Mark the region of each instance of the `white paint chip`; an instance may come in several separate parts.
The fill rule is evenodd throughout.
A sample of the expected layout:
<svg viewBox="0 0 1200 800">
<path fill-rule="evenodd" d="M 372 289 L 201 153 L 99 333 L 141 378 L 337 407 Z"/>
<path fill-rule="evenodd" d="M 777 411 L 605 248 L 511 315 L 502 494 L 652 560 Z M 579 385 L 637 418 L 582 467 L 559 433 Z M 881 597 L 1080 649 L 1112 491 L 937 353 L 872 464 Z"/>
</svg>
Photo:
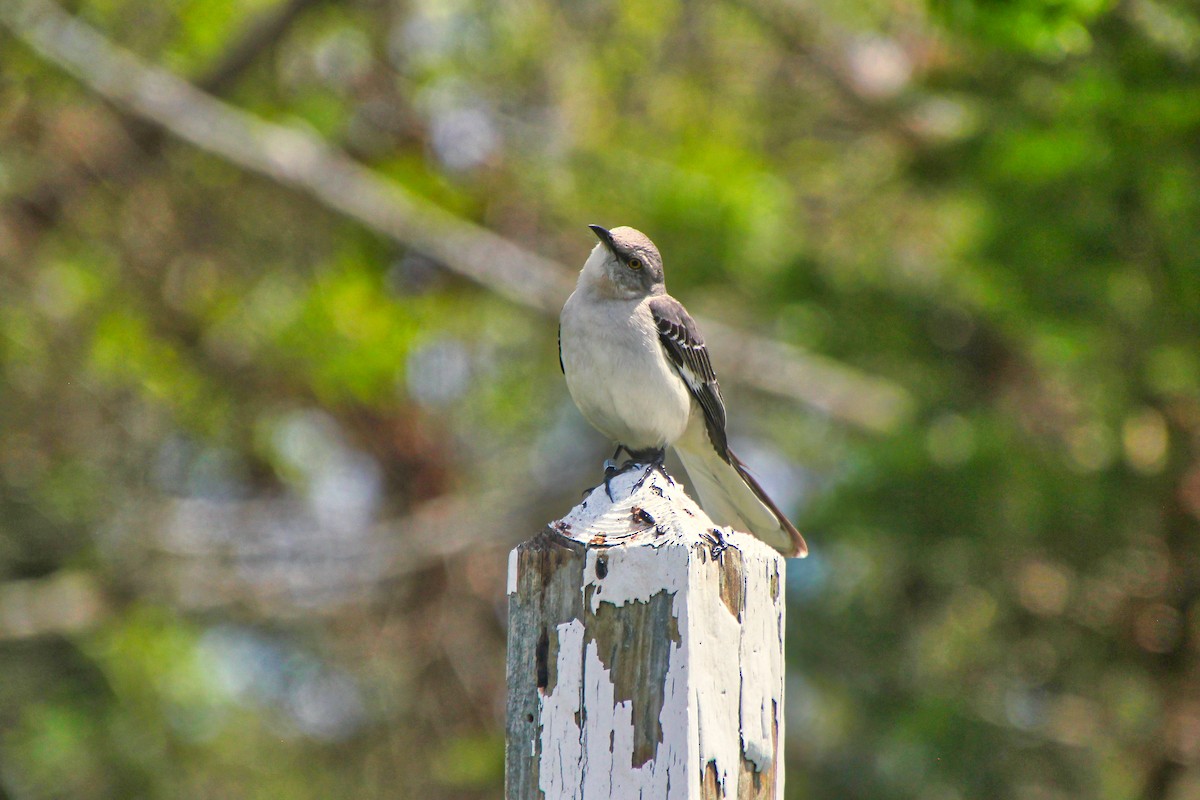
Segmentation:
<svg viewBox="0 0 1200 800">
<path fill-rule="evenodd" d="M 511 595 L 516 593 L 518 586 L 518 551 L 515 547 L 509 554 L 507 580 L 507 594 Z"/>
</svg>

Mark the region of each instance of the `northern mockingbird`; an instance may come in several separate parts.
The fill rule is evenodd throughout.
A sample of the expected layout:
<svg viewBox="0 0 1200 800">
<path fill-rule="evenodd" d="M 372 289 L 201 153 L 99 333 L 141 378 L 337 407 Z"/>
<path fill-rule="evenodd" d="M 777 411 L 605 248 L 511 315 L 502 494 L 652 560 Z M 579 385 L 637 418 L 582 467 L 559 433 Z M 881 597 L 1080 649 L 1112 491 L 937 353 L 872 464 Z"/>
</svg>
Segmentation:
<svg viewBox="0 0 1200 800">
<path fill-rule="evenodd" d="M 666 293 L 661 255 L 649 238 L 628 226 L 610 230 L 590 225 L 600 241 L 588 257 L 560 316 L 559 359 L 571 396 L 588 422 L 618 444 L 614 459 L 625 449 L 634 461 L 661 469 L 666 447 L 673 445 L 690 477 L 703 508 L 715 522 L 750 532 L 788 557 L 808 554 L 804 538 L 761 488 L 726 443 L 726 413 L 710 359 L 697 325 L 680 302 Z M 613 474 L 608 466 L 605 483 Z"/>
</svg>

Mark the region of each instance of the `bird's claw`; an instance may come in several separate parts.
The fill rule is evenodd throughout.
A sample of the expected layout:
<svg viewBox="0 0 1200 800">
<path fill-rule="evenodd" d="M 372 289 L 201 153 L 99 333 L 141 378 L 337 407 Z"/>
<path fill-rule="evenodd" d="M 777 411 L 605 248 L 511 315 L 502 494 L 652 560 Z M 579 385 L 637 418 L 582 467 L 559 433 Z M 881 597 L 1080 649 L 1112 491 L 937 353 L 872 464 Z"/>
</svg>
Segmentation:
<svg viewBox="0 0 1200 800">
<path fill-rule="evenodd" d="M 711 556 L 715 559 L 720 559 L 724 551 L 730 547 L 730 543 L 726 541 L 720 528 L 713 528 L 708 532 L 702 533 L 701 536 L 709 542 L 711 546 Z"/>
<path fill-rule="evenodd" d="M 606 493 L 611 503 L 615 499 L 612 494 L 611 485 L 611 481 L 619 474 L 624 471 L 627 466 L 619 468 L 612 459 L 604 461 L 604 470 L 605 476 L 603 481 Z"/>
<path fill-rule="evenodd" d="M 632 492 L 638 491 L 653 472 L 658 472 L 669 481 L 672 481 L 665 469 L 665 449 L 654 454 L 640 478 L 635 483 L 632 488 Z"/>
<path fill-rule="evenodd" d="M 612 491 L 611 484 L 615 477 L 645 463 L 647 468 L 632 487 L 631 492 L 638 492 L 652 473 L 657 471 L 663 475 L 670 484 L 674 483 L 670 476 L 665 469 L 665 450 L 654 452 L 647 461 L 643 452 L 641 459 L 631 457 L 618 467 L 615 460 L 622 448 L 618 448 L 611 459 L 604 460 L 604 479 L 603 484 L 610 503 L 615 501 Z"/>
</svg>

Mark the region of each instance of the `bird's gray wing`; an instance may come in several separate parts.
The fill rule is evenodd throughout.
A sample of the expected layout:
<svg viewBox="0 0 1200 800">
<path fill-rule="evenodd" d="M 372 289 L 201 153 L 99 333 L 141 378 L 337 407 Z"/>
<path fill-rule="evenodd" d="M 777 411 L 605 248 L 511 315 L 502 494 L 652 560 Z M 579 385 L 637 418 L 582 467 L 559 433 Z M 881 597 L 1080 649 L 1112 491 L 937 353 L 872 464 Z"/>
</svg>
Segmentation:
<svg viewBox="0 0 1200 800">
<path fill-rule="evenodd" d="M 759 536 L 786 555 L 806 555 L 807 545 L 799 532 L 772 500 L 728 446 L 725 428 L 726 415 L 715 374 L 701 335 L 694 321 L 679 302 L 667 295 L 652 298 L 649 304 L 664 350 L 703 411 L 707 430 L 716 454 L 731 467 L 774 518 L 782 537 L 769 530 L 751 529 Z M 742 524 L 747 524 L 756 517 L 752 511 L 735 505 L 737 515 L 745 518 Z M 691 466 L 687 466 L 690 475 L 695 480 Z M 718 489 L 728 498 L 724 489 Z"/>
<path fill-rule="evenodd" d="M 709 355 L 698 327 L 681 303 L 668 295 L 652 298 L 649 306 L 666 354 L 702 409 L 709 437 L 717 453 L 728 462 L 730 458 L 726 434 L 726 414 L 715 373 Z"/>
</svg>

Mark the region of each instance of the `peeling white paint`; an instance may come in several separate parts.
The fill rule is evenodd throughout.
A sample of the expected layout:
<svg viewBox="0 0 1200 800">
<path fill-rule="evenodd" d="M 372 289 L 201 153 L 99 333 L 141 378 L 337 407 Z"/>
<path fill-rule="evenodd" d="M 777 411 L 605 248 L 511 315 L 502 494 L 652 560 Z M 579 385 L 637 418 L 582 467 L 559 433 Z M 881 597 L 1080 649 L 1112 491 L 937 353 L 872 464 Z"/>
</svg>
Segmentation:
<svg viewBox="0 0 1200 800">
<path fill-rule="evenodd" d="M 784 680 L 784 664 L 780 654 L 765 643 L 784 640 L 784 602 L 780 603 L 747 605 L 742 626 L 740 657 L 743 676 L 752 675 L 754 680 L 742 680 L 740 701 L 742 725 L 742 744 L 746 757 L 761 772 L 770 768 L 775 757 L 772 731 L 778 726 L 778 737 L 783 739 L 782 700 Z M 756 595 L 770 597 L 772 574 L 778 575 L 778 588 L 782 592 L 783 570 L 778 562 L 746 560 L 747 596 Z"/>
<path fill-rule="evenodd" d="M 660 716 L 664 738 L 658 749 L 658 757 L 637 768 L 633 765 L 631 755 L 634 749 L 634 728 L 632 702 L 615 702 L 613 683 L 598 656 L 595 642 L 589 642 L 585 659 L 584 707 L 588 709 L 583 737 L 587 750 L 583 782 L 583 798 L 662 798 L 666 800 L 688 800 L 686 762 L 682 757 L 686 752 L 688 727 L 686 693 L 686 668 L 675 647 L 666 681 L 663 710 Z"/>
<path fill-rule="evenodd" d="M 517 592 L 518 585 L 518 559 L 519 553 L 517 547 L 509 552 L 507 580 L 507 594 L 511 595 Z"/>
<path fill-rule="evenodd" d="M 615 476 L 611 483 L 614 501 L 609 500 L 603 484 L 599 485 L 574 509 L 554 525 L 555 529 L 578 542 L 604 548 L 632 544 L 650 545 L 657 548 L 669 544 L 694 543 L 700 531 L 713 527 L 714 523 L 684 491 L 681 485 L 667 479 L 658 473 L 653 473 L 636 493 L 632 493 L 633 486 L 642 475 L 638 469 Z M 650 518 L 633 516 L 634 506 L 648 513 Z"/>
<path fill-rule="evenodd" d="M 674 542 L 668 546 L 649 549 L 636 547 L 625 547 L 606 549 L 592 548 L 587 552 L 584 584 L 585 594 L 588 586 L 593 587 L 591 598 L 591 611 L 596 614 L 601 603 L 606 602 L 619 607 L 632 602 L 648 602 L 652 596 L 663 591 L 676 595 L 686 586 L 690 548 Z M 602 579 L 597 576 L 596 561 L 601 558 L 606 560 L 607 575 Z"/>
<path fill-rule="evenodd" d="M 740 763 L 739 736 L 739 688 L 743 677 L 753 680 L 753 675 L 743 675 L 740 665 L 741 626 L 722 601 L 719 590 L 719 563 L 712 560 L 693 571 L 690 599 L 697 607 L 692 633 L 695 640 L 712 646 L 692 648 L 692 698 L 697 718 L 701 770 L 705 769 L 710 761 L 714 762 L 722 795 L 736 797 L 737 770 Z"/>
<path fill-rule="evenodd" d="M 741 551 L 744 568 L 744 610 L 740 621 L 720 597 L 721 562 L 713 557 L 712 522 L 678 486 L 655 474 L 632 496 L 630 492 L 639 472 L 619 476 L 611 483 L 616 501 L 611 503 L 601 486 L 553 528 L 588 547 L 581 590 L 590 599 L 589 612 L 596 615 L 607 602 L 618 608 L 669 593 L 680 641 L 670 645 L 660 721 L 663 739 L 646 764 L 634 766 L 635 729 L 633 703 L 617 700 L 615 684 L 582 620 L 558 625 L 557 675 L 553 691 L 540 699 L 540 785 L 548 800 L 622 798 L 685 800 L 701 797 L 704 773 L 711 761 L 716 767 L 719 798 L 736 798 L 743 758 L 760 771 L 777 770 L 773 798 L 783 797 L 782 765 L 776 757 L 783 740 L 783 560 L 776 552 L 750 535 L 722 528 L 724 543 Z M 517 591 L 517 565 L 510 559 L 509 593 Z M 772 574 L 779 580 L 774 599 L 771 592 Z"/>
<path fill-rule="evenodd" d="M 586 760 L 576 714 L 580 712 L 581 694 L 580 689 L 583 684 L 583 665 L 581 655 L 584 638 L 584 626 L 581 620 L 573 620 L 557 626 L 558 643 L 557 680 L 551 693 L 542 695 L 539 701 L 541 757 L 539 774 L 542 788 L 548 798 L 583 798 L 579 773 Z"/>
</svg>

